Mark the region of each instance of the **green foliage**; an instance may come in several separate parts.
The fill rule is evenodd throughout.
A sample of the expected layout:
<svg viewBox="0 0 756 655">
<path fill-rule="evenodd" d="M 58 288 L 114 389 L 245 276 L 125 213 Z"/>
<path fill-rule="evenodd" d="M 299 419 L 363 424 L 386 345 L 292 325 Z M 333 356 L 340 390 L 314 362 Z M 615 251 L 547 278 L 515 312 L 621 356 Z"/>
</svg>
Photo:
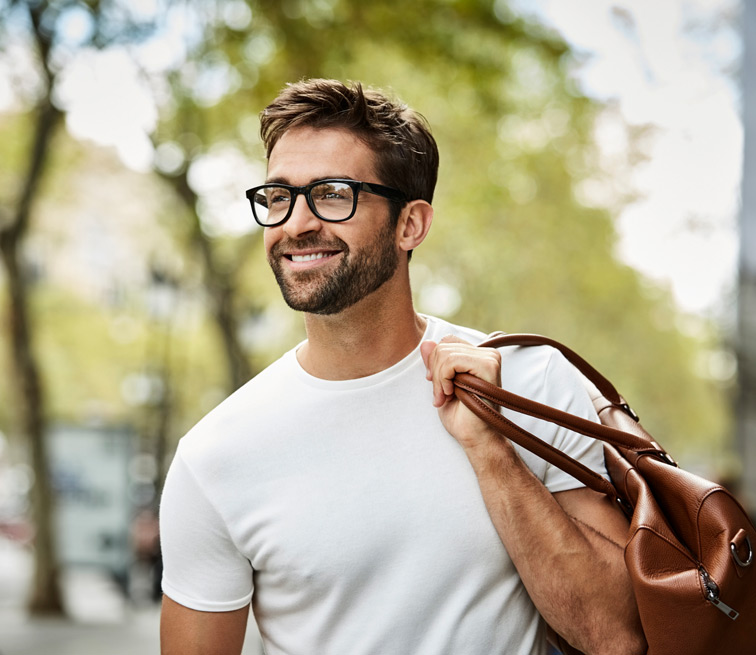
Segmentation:
<svg viewBox="0 0 756 655">
<path fill-rule="evenodd" d="M 602 107 L 578 94 L 569 75 L 574 56 L 557 36 L 512 15 L 501 0 L 436 0 L 364 2 L 341 0 L 240 0 L 236 2 L 198 2 L 164 7 L 166 12 L 184 11 L 198 20 L 186 57 L 169 70 L 150 72 L 161 120 L 153 136 L 156 145 L 176 145 L 183 151 L 184 164 L 161 179 L 179 181 L 194 162 L 220 144 L 241 150 L 247 159 L 264 163 L 257 137 L 257 114 L 286 82 L 312 76 L 354 79 L 391 90 L 428 117 L 439 143 L 442 159 L 432 235 L 417 251 L 412 265 L 419 310 L 438 311 L 423 304 L 427 288 L 440 285 L 459 294 L 460 302 L 445 309 L 448 318 L 486 330 L 539 331 L 563 339 L 601 367 L 632 401 L 646 424 L 675 453 L 726 447 L 729 433 L 727 390 L 696 373 L 696 359 L 715 342 L 682 334 L 672 301 L 614 258 L 615 234 L 613 218 L 627 198 L 617 197 L 614 207 L 590 207 L 579 190 L 584 181 L 612 174 L 598 169 L 592 129 Z M 112 341 L 117 312 L 74 297 L 47 279 L 36 303 L 44 328 L 41 340 L 53 398 L 52 413 L 73 419 L 84 416 L 92 397 L 114 414 L 136 411 L 123 403 L 122 382 L 132 371 L 154 364 L 157 356 L 150 349 L 162 333 L 142 310 L 128 310 L 142 336 L 127 344 Z M 296 318 L 287 320 L 256 231 L 243 238 L 211 238 L 211 247 L 227 283 L 235 285 L 234 313 L 247 326 L 249 357 L 256 371 L 303 335 Z M 172 439 L 181 435 L 223 388 L 223 360 L 218 339 L 207 319 L 173 331 L 168 367 L 174 390 Z M 191 207 L 180 198 L 180 185 L 150 186 L 139 209 L 174 236 L 170 267 L 196 297 L 200 266 L 192 240 Z M 0 180 L 11 180 L 26 140 L 22 117 L 6 116 L 0 124 Z M 59 157 L 48 193 L 63 196 L 77 175 L 74 153 Z M 143 241 L 144 267 L 157 250 Z M 144 293 L 135 281 L 128 294 Z"/>
</svg>

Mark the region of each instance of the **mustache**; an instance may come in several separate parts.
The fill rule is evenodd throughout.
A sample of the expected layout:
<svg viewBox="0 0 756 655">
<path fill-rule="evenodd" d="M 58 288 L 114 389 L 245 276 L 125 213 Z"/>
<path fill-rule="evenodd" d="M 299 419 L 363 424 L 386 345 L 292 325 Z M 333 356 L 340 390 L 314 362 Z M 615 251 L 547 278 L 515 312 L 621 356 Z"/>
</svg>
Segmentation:
<svg viewBox="0 0 756 655">
<path fill-rule="evenodd" d="M 279 257 L 288 251 L 300 249 L 340 250 L 338 251 L 349 252 L 349 247 L 345 242 L 338 238 L 328 241 L 321 240 L 317 237 L 311 237 L 307 238 L 294 240 L 289 238 L 279 241 L 270 249 L 270 256 Z"/>
</svg>

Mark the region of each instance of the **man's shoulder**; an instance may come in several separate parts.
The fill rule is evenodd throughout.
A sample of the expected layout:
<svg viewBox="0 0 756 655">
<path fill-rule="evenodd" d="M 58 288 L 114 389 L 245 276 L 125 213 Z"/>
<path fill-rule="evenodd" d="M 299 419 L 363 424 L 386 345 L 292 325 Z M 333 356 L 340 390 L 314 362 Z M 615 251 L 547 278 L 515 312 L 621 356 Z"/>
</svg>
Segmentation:
<svg viewBox="0 0 756 655">
<path fill-rule="evenodd" d="M 289 386 L 294 370 L 294 352 L 289 351 L 257 374 L 241 387 L 232 393 L 201 418 L 186 434 L 181 440 L 182 448 L 185 452 L 209 448 L 216 450 L 225 442 L 232 442 L 239 438 L 247 438 L 265 423 L 265 417 L 280 410 L 282 403 L 286 401 L 285 391 Z"/>
<path fill-rule="evenodd" d="M 547 345 L 535 346 L 509 346 L 502 348 L 501 385 L 506 390 L 556 408 L 593 419 L 594 415 L 593 406 L 583 376 L 557 348 Z"/>
<path fill-rule="evenodd" d="M 558 350 L 548 345 L 523 347 L 517 346 L 505 346 L 498 349 L 502 356 L 502 374 L 514 380 L 532 376 L 543 377 L 550 368 L 562 369 L 570 366 Z M 503 334 L 502 332 L 486 333 L 476 329 L 451 323 L 434 317 L 427 317 L 431 323 L 428 336 L 431 340 L 439 340 L 445 336 L 450 335 L 455 336 L 475 345 L 479 345 L 497 334 Z"/>
<path fill-rule="evenodd" d="M 486 334 L 478 330 L 468 327 L 452 323 L 442 319 L 432 316 L 424 316 L 428 322 L 426 334 L 427 339 L 435 341 L 439 341 L 446 336 L 455 336 L 475 345 L 477 345 L 486 339 Z"/>
</svg>

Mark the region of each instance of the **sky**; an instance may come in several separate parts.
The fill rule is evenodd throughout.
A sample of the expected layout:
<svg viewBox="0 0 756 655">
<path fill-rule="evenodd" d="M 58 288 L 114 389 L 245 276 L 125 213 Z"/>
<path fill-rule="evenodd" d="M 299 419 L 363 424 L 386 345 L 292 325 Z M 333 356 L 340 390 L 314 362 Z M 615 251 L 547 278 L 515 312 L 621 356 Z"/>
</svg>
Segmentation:
<svg viewBox="0 0 756 655">
<path fill-rule="evenodd" d="M 532 16 L 560 33 L 584 62 L 574 71 L 580 87 L 587 95 L 607 102 L 613 110 L 597 123 L 596 138 L 605 158 L 606 168 L 622 171 L 620 185 L 636 192 L 639 198 L 618 215 L 618 256 L 652 280 L 670 289 L 678 305 L 686 312 L 725 319 L 732 313 L 738 246 L 737 232 L 743 140 L 737 70 L 741 47 L 737 18 L 739 0 L 550 0 L 508 0 L 514 12 Z M 154 154 L 147 134 L 156 124 L 157 112 L 125 50 L 113 49 L 76 60 L 66 71 L 57 95 L 67 109 L 67 126 L 72 135 L 115 147 L 124 163 L 136 170 L 149 170 Z M 249 224 L 246 203 L 229 180 L 252 173 L 244 163 L 215 152 L 205 164 L 202 179 L 226 180 L 215 189 L 200 190 L 207 198 L 203 223 L 240 230 Z M 642 144 L 648 160 L 628 167 L 626 133 L 621 124 L 654 126 Z M 149 53 L 151 63 L 181 56 L 186 25 L 167 25 L 166 42 Z M 85 35 L 88 28 L 85 16 L 71 15 L 67 31 L 72 42 Z M 170 168 L 175 152 L 157 152 L 159 162 Z M 5 95 L 0 74 L 0 109 Z M 734 13 L 736 20 L 723 20 Z M 100 92 L 90 92 L 94 83 Z"/>
<path fill-rule="evenodd" d="M 509 4 L 522 14 L 531 15 L 557 30 L 586 60 L 576 73 L 581 89 L 589 96 L 611 103 L 629 125 L 654 125 L 650 138 L 644 140 L 647 162 L 633 166 L 626 182 L 641 198 L 621 212 L 617 225 L 620 235 L 618 256 L 650 278 L 670 289 L 683 311 L 726 319 L 732 313 L 738 254 L 737 226 L 739 213 L 743 139 L 738 71 L 742 45 L 737 23 L 738 0 L 637 0 L 621 2 L 602 0 L 515 0 Z M 609 120 L 598 123 L 597 138 L 609 161 L 623 154 L 622 134 Z"/>
</svg>

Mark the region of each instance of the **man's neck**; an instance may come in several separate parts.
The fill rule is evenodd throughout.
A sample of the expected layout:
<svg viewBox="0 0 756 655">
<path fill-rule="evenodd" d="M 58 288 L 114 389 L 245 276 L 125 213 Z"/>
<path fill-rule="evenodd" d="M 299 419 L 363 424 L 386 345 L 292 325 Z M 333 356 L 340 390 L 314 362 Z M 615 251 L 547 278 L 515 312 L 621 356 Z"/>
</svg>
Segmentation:
<svg viewBox="0 0 756 655">
<path fill-rule="evenodd" d="M 334 380 L 356 379 L 377 373 L 397 363 L 411 352 L 419 343 L 425 330 L 426 320 L 415 313 L 409 294 L 404 297 L 404 303 L 388 302 L 380 290 L 337 315 L 325 316 L 306 314 L 305 319 L 308 341 L 297 353 L 298 362 L 310 374 L 321 379 Z"/>
</svg>

